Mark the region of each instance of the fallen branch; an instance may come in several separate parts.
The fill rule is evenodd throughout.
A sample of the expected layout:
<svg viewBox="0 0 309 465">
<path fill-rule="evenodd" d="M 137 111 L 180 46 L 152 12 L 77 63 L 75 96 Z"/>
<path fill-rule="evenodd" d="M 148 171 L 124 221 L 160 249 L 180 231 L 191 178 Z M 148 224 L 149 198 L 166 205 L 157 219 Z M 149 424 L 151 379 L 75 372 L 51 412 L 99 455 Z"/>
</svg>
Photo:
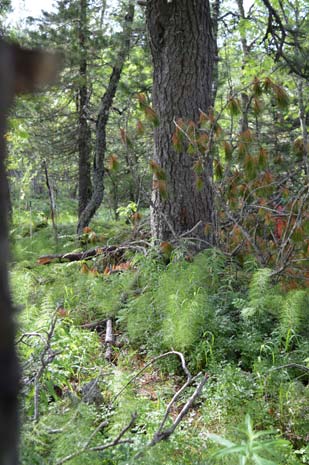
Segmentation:
<svg viewBox="0 0 309 465">
<path fill-rule="evenodd" d="M 116 246 L 96 247 L 85 251 L 77 252 L 72 252 L 61 254 L 54 254 L 46 255 L 42 256 L 37 259 L 37 263 L 42 265 L 46 265 L 51 263 L 55 261 L 64 262 L 71 262 L 75 261 L 86 260 L 98 255 L 109 254 L 115 253 L 117 250 Z"/>
<path fill-rule="evenodd" d="M 105 322 L 108 320 L 104 319 L 100 319 L 102 320 L 97 320 L 93 322 L 87 323 L 85 323 L 79 326 L 84 329 L 89 329 L 89 330 L 93 329 L 97 329 L 97 328 L 102 326 L 107 323 Z"/>
<path fill-rule="evenodd" d="M 189 376 L 192 380 L 192 376 L 187 368 L 183 354 L 179 352 L 175 351 L 170 351 L 168 352 L 160 355 L 156 357 L 146 364 L 142 369 L 138 371 L 136 375 L 132 376 L 122 389 L 115 395 L 110 404 L 112 406 L 115 402 L 127 388 L 132 382 L 150 366 L 158 361 L 171 355 L 176 355 L 180 358 L 183 370 L 189 379 Z"/>
<path fill-rule="evenodd" d="M 200 395 L 204 386 L 208 380 L 209 376 L 206 373 L 203 378 L 196 388 L 193 394 L 188 400 L 180 412 L 170 428 L 163 430 L 163 427 L 168 417 L 169 411 L 175 401 L 179 396 L 184 389 L 185 385 L 177 392 L 166 410 L 166 413 L 162 422 L 158 430 L 154 434 L 152 439 L 148 445 L 148 447 L 152 447 L 160 441 L 168 439 L 185 416 L 193 405 L 195 401 Z M 197 375 L 192 381 L 196 379 L 200 375 Z"/>
<path fill-rule="evenodd" d="M 106 323 L 106 328 L 105 343 L 107 347 L 106 350 L 105 355 L 105 359 L 109 362 L 111 362 L 112 358 L 112 349 L 114 342 L 114 337 L 112 324 L 112 320 L 113 319 L 109 318 Z"/>
<path fill-rule="evenodd" d="M 20 337 L 16 342 L 16 345 L 20 344 L 18 343 L 23 343 L 28 346 L 30 346 L 30 344 L 24 340 L 29 340 L 30 338 L 37 337 L 43 342 L 45 343 L 45 340 L 42 334 L 37 332 L 30 332 L 28 333 L 23 333 Z"/>
<path fill-rule="evenodd" d="M 268 371 L 274 371 L 282 369 L 291 368 L 293 368 L 297 369 L 302 370 L 309 373 L 309 368 L 303 365 L 302 365 L 295 363 L 292 363 L 288 364 L 280 366 L 270 368 Z"/>
<path fill-rule="evenodd" d="M 126 433 L 133 425 L 135 422 L 137 415 L 133 414 L 129 423 L 125 426 L 114 440 L 106 444 L 98 445 L 100 446 L 88 447 L 94 437 L 100 430 L 108 425 L 108 422 L 106 421 L 101 422 L 99 426 L 94 430 L 86 441 L 81 449 L 69 455 L 58 461 L 55 465 L 62 465 L 67 462 L 78 456 L 83 455 L 81 454 L 91 452 L 98 451 L 102 451 L 108 448 L 114 447 L 121 444 L 125 444 L 132 443 L 132 439 L 122 440 L 122 438 Z"/>
<path fill-rule="evenodd" d="M 106 255 L 117 256 L 118 261 L 122 258 L 125 252 L 129 250 L 137 251 L 146 255 L 147 250 L 150 246 L 149 242 L 141 240 L 143 241 L 135 241 L 122 244 L 118 246 L 114 245 L 108 246 L 99 246 L 85 251 L 50 254 L 41 256 L 37 259 L 37 263 L 41 265 L 46 265 L 55 262 L 72 262 L 76 261 L 87 260 L 99 255 Z"/>
<path fill-rule="evenodd" d="M 33 420 L 37 421 L 39 417 L 39 409 L 40 387 L 40 380 L 46 368 L 54 359 L 59 352 L 55 352 L 51 350 L 51 342 L 55 329 L 57 321 L 57 312 L 53 317 L 51 322 L 49 332 L 48 330 L 45 346 L 40 356 L 40 361 L 41 365 L 34 379 L 34 411 Z"/>
<path fill-rule="evenodd" d="M 185 389 L 201 375 L 201 373 L 194 377 L 193 378 L 187 367 L 183 354 L 176 351 L 170 351 L 155 358 L 145 365 L 137 374 L 130 378 L 130 379 L 126 384 L 116 395 L 112 401 L 112 405 L 130 384 L 151 365 L 159 360 L 171 355 L 177 355 L 180 359 L 183 371 L 184 371 L 187 377 L 186 381 L 183 385 L 174 395 L 167 407 L 162 421 L 158 429 L 154 434 L 152 439 L 147 445 L 147 447 L 152 447 L 160 441 L 168 439 L 188 412 L 193 405 L 195 401 L 200 395 L 204 386 L 209 378 L 208 374 L 205 374 L 192 395 L 181 410 L 171 427 L 164 430 L 164 427 L 169 417 L 169 415 L 173 406 Z M 136 460 L 143 455 L 144 451 L 140 451 L 135 457 Z"/>
</svg>

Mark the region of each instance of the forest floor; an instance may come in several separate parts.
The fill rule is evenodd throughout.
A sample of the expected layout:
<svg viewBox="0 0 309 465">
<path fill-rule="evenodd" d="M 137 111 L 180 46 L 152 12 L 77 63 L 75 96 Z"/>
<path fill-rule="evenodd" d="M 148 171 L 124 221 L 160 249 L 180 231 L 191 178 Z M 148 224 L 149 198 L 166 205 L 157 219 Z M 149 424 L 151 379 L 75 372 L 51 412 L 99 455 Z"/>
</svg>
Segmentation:
<svg viewBox="0 0 309 465">
<path fill-rule="evenodd" d="M 258 268 L 253 257 L 248 256 L 242 264 L 229 260 L 218 250 L 207 250 L 194 256 L 188 255 L 185 245 L 168 252 L 154 246 L 147 240 L 147 230 L 121 220 L 116 223 L 105 210 L 81 239 L 74 234 L 76 221 L 73 202 L 62 205 L 55 232 L 35 203 L 32 211 L 18 211 L 18 226 L 12 228 L 13 255 L 12 284 L 15 303 L 20 308 L 17 344 L 23 369 L 21 404 L 22 427 L 22 465 L 99 464 L 227 464 L 293 465 L 309 463 L 309 290 L 304 288 L 290 290 L 271 278 L 271 270 Z M 71 253 L 79 254 L 78 260 L 46 256 Z M 96 253 L 89 256 L 80 253 L 95 249 Z"/>
</svg>

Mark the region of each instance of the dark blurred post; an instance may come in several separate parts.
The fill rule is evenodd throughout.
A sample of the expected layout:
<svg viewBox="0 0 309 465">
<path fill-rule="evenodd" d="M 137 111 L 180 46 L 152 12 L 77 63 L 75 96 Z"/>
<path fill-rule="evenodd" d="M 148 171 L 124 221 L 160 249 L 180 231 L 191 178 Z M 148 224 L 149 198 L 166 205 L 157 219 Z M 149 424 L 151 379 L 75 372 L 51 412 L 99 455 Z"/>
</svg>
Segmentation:
<svg viewBox="0 0 309 465">
<path fill-rule="evenodd" d="M 9 208 L 8 183 L 5 168 L 5 159 L 6 155 L 4 138 L 7 128 L 6 124 L 9 109 L 12 103 L 15 94 L 34 91 L 43 85 L 53 80 L 57 72 L 59 60 L 55 55 L 44 53 L 38 50 L 25 50 L 14 44 L 10 44 L 0 39 L 0 465 L 18 465 L 18 403 L 19 381 L 19 366 L 15 346 L 15 333 L 14 310 L 10 294 L 8 271 L 9 254 L 8 231 L 8 212 Z"/>
</svg>

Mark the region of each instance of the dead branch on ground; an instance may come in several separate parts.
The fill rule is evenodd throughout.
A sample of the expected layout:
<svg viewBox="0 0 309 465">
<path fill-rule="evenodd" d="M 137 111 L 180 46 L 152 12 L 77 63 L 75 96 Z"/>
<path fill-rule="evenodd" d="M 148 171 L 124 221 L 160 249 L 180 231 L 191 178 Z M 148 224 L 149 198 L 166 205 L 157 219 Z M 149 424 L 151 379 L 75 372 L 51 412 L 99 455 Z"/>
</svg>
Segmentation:
<svg viewBox="0 0 309 465">
<path fill-rule="evenodd" d="M 106 323 L 106 329 L 105 342 L 106 346 L 105 359 L 109 362 L 111 362 L 112 358 L 112 354 L 114 341 L 114 336 L 113 331 L 112 320 L 113 319 L 109 318 Z"/>
<path fill-rule="evenodd" d="M 137 415 L 133 414 L 129 423 L 123 428 L 115 439 L 107 444 L 103 444 L 98 446 L 90 447 L 89 446 L 92 440 L 98 432 L 108 425 L 108 421 L 102 421 L 99 425 L 91 434 L 84 444 L 82 448 L 58 461 L 55 465 L 62 465 L 67 462 L 78 456 L 82 455 L 84 453 L 99 451 L 102 451 L 108 448 L 114 447 L 121 444 L 128 444 L 133 442 L 129 439 L 125 440 L 122 440 L 123 436 L 131 429 L 135 422 Z"/>
<path fill-rule="evenodd" d="M 96 247 L 85 251 L 54 254 L 52 254 L 41 256 L 36 260 L 38 264 L 46 265 L 56 261 L 61 262 L 59 263 L 65 262 L 69 262 L 85 260 L 90 259 L 96 256 L 106 254 L 112 254 L 117 250 L 117 246 L 108 246 L 102 247 Z"/>
<path fill-rule="evenodd" d="M 196 399 L 200 396 L 201 392 L 209 377 L 207 373 L 205 374 L 192 395 L 187 401 L 176 418 L 173 422 L 171 427 L 164 429 L 166 423 L 168 419 L 173 406 L 188 386 L 192 384 L 201 374 L 200 373 L 194 377 L 191 374 L 186 365 L 185 359 L 182 353 L 177 351 L 172 350 L 155 358 L 146 364 L 137 374 L 130 378 L 130 379 L 126 384 L 116 395 L 110 404 L 114 404 L 115 402 L 128 386 L 135 380 L 151 365 L 160 360 L 171 355 L 175 355 L 179 357 L 181 362 L 182 368 L 187 377 L 186 381 L 174 395 L 167 407 L 159 428 L 154 434 L 152 439 L 147 445 L 147 447 L 152 447 L 162 440 L 168 439 L 188 412 L 192 407 Z M 135 456 L 136 459 L 142 456 L 144 452 L 142 451 Z"/>
<path fill-rule="evenodd" d="M 41 265 L 47 265 L 54 262 L 64 263 L 84 260 L 88 260 L 100 255 L 112 256 L 116 256 L 120 259 L 123 257 L 126 251 L 131 250 L 142 253 L 145 255 L 147 254 L 147 250 L 150 246 L 149 242 L 143 241 L 133 241 L 122 244 L 118 246 L 114 245 L 108 246 L 98 246 L 94 248 L 87 250 L 83 251 L 62 253 L 54 254 L 50 254 L 38 257 L 37 263 Z"/>
<path fill-rule="evenodd" d="M 34 379 L 34 413 L 33 420 L 37 421 L 39 417 L 39 409 L 40 387 L 40 380 L 46 368 L 54 359 L 60 352 L 55 352 L 51 350 L 51 342 L 55 329 L 57 321 L 57 313 L 52 318 L 49 331 L 48 330 L 45 346 L 40 356 L 40 367 Z"/>
</svg>

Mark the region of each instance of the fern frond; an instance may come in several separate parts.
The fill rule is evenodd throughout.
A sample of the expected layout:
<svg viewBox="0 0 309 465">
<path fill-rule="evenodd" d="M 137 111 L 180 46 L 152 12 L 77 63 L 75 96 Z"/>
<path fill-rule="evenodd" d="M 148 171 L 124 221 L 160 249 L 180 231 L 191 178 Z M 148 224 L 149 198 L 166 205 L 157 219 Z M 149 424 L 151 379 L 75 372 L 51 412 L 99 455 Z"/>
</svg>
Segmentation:
<svg viewBox="0 0 309 465">
<path fill-rule="evenodd" d="M 242 316 L 245 318 L 249 318 L 258 315 L 260 316 L 270 314 L 279 315 L 283 300 L 283 297 L 278 292 L 271 282 L 271 270 L 267 268 L 263 268 L 254 273 L 249 288 L 249 301 L 247 306 L 242 311 Z"/>
<path fill-rule="evenodd" d="M 271 270 L 267 268 L 263 268 L 265 269 L 261 269 L 254 273 L 250 284 L 249 293 L 249 297 L 250 301 L 257 300 L 264 296 L 269 290 L 270 288 L 271 283 L 270 279 L 271 275 Z"/>
<path fill-rule="evenodd" d="M 309 329 L 309 292 L 305 290 L 294 290 L 289 292 L 282 307 L 280 315 L 280 332 L 284 337 L 288 332 L 292 332 L 295 334 L 306 334 Z"/>
</svg>

